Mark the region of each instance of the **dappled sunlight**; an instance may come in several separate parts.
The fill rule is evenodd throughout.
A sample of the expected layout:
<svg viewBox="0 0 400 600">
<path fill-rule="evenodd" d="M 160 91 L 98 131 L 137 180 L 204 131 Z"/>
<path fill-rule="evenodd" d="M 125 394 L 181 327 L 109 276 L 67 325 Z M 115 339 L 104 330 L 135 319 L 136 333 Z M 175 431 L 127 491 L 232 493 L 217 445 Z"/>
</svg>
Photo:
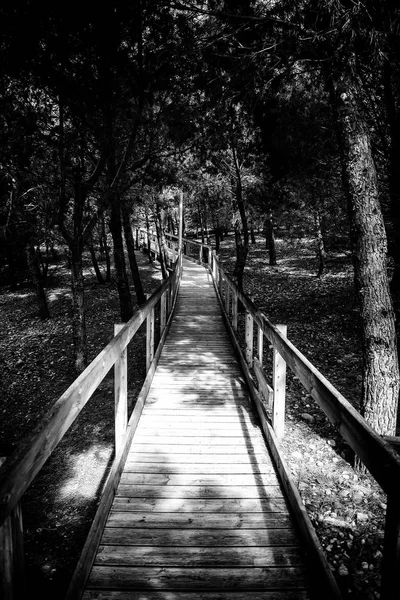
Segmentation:
<svg viewBox="0 0 400 600">
<path fill-rule="evenodd" d="M 32 291 L 26 292 L 22 292 L 18 291 L 14 292 L 10 291 L 7 291 L 7 300 L 25 300 L 31 297 L 34 295 Z"/>
<path fill-rule="evenodd" d="M 49 303 L 52 303 L 61 299 L 70 298 L 71 298 L 71 293 L 70 289 L 66 288 L 57 288 L 50 290 L 52 291 L 47 293 L 47 299 Z"/>
<path fill-rule="evenodd" d="M 72 454 L 65 458 L 65 470 L 68 474 L 64 482 L 59 488 L 57 500 L 60 501 L 76 500 L 78 498 L 83 498 L 90 499 L 98 496 L 102 484 L 104 468 L 108 464 L 113 452 L 112 448 L 108 445 L 98 443 L 90 445 L 88 449 Z M 99 466 L 104 467 L 99 470 Z"/>
</svg>

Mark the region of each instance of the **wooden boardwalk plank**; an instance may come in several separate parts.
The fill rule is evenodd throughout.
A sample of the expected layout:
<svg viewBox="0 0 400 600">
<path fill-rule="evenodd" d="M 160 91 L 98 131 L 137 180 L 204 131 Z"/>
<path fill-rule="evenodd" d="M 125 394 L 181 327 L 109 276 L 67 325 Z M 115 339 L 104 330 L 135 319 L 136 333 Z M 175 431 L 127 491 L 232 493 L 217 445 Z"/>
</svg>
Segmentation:
<svg viewBox="0 0 400 600">
<path fill-rule="evenodd" d="M 246 591 L 234 590 L 213 592 L 205 591 L 194 592 L 178 591 L 180 592 L 166 590 L 160 591 L 142 590 L 138 591 L 108 590 L 103 592 L 100 590 L 89 590 L 84 593 L 83 600 L 233 600 L 273 600 L 310 600 L 307 591 L 273 590 L 254 591 L 244 590 Z"/>
<path fill-rule="evenodd" d="M 84 600 L 227 600 L 266 600 L 309 600 L 302 550 L 277 476 L 220 313 L 210 276 L 202 267 L 186 261 L 176 313 L 135 434 L 84 595 Z"/>
</svg>

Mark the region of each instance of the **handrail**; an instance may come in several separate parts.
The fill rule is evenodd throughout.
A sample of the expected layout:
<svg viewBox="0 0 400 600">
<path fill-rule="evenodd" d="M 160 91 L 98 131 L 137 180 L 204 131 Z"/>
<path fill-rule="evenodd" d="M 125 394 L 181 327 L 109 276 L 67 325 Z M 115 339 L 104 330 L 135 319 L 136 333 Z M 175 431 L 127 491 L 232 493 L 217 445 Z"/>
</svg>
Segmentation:
<svg viewBox="0 0 400 600">
<path fill-rule="evenodd" d="M 128 345 L 146 318 L 152 320 L 153 325 L 147 328 L 152 337 L 147 343 L 147 351 L 152 359 L 147 361 L 147 371 L 148 373 L 154 357 L 154 307 L 161 301 L 160 327 L 162 335 L 171 318 L 179 287 L 182 270 L 182 256 L 176 260 L 171 274 L 151 296 L 143 307 L 139 309 L 127 323 L 118 326 L 119 331 L 105 347 L 60 397 L 40 422 L 23 445 L 10 455 L 0 467 L 0 534 L 19 505 L 21 498 L 38 473 L 102 381 L 113 366 L 119 363 Z M 116 387 L 116 409 L 120 404 L 118 396 L 121 391 L 120 381 Z M 122 436 L 120 416 L 116 414 L 116 426 Z M 118 447 L 115 455 L 121 454 Z"/>
<path fill-rule="evenodd" d="M 278 326 L 272 324 L 248 296 L 239 289 L 236 283 L 222 268 L 215 252 L 210 246 L 196 241 L 184 239 L 184 243 L 203 247 L 198 253 L 201 257 L 207 249 L 208 257 L 206 266 L 212 275 L 217 292 L 220 297 L 222 310 L 233 331 L 237 331 L 238 302 L 242 303 L 251 326 L 246 323 L 246 333 L 250 337 L 246 342 L 246 357 L 244 361 L 248 367 L 246 376 L 251 390 L 260 398 L 262 394 L 259 373 L 263 371 L 263 379 L 267 380 L 262 364 L 263 337 L 267 339 L 275 352 L 280 355 L 307 391 L 316 402 L 345 441 L 354 451 L 387 495 L 387 504 L 382 579 L 381 600 L 400 598 L 400 591 L 393 597 L 393 590 L 398 588 L 396 580 L 400 565 L 400 456 L 391 445 L 390 439 L 379 435 L 350 403 L 287 338 L 280 330 Z M 258 333 L 257 345 L 259 357 L 254 357 L 253 330 L 254 323 L 257 327 Z M 270 420 L 265 404 L 261 403 L 266 419 Z M 254 379 L 250 370 L 252 366 L 257 375 Z M 269 388 L 273 398 L 275 392 Z"/>
</svg>

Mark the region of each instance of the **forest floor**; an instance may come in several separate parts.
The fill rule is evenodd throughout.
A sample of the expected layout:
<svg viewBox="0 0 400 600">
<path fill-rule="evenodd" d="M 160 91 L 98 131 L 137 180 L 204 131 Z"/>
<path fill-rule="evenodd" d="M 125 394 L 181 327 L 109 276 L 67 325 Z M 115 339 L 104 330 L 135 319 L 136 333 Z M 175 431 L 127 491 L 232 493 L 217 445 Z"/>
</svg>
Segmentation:
<svg viewBox="0 0 400 600">
<path fill-rule="evenodd" d="M 345 600 L 368 600 L 378 598 L 386 498 L 372 478 L 354 471 L 352 453 L 296 379 L 288 373 L 286 427 L 283 451 Z M 328 257 L 326 271 L 322 279 L 315 276 L 317 266 L 312 243 L 277 239 L 278 265 L 270 268 L 264 242 L 259 238 L 257 244 L 251 246 L 244 282 L 245 291 L 272 322 L 287 324 L 289 338 L 350 402 L 357 406 L 361 385 L 360 321 L 354 290 L 350 257 L 344 252 L 331 252 Z M 28 577 L 30 594 L 48 600 L 63 597 L 88 531 L 112 456 L 113 438 L 113 377 L 109 374 L 23 498 L 23 508 Z M 8 454 L 19 445 L 74 379 L 71 336 L 69 276 L 63 260 L 51 265 L 47 289 L 52 318 L 43 322 L 37 317 L 34 294 L 28 282 L 13 291 L 6 287 L 0 288 L 0 366 L 2 394 L 0 398 L 0 456 Z M 93 359 L 113 336 L 113 324 L 119 321 L 118 299 L 114 283 L 99 286 L 89 261 L 85 272 L 89 360 Z M 131 409 L 144 379 L 144 330 L 129 349 L 129 400 Z M 158 263 L 149 263 L 147 256 L 137 252 L 145 293 L 152 293 L 162 280 Z M 229 273 L 234 257 L 232 237 L 228 237 L 221 248 L 221 259 Z"/>
</svg>

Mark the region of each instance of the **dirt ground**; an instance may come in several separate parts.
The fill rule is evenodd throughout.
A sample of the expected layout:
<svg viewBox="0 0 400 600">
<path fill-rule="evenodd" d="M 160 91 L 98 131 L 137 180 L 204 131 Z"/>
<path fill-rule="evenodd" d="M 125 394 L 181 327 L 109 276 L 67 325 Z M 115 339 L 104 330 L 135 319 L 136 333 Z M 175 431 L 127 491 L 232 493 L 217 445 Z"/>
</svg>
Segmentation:
<svg viewBox="0 0 400 600">
<path fill-rule="evenodd" d="M 286 458 L 345 599 L 369 600 L 379 597 L 379 576 L 381 561 L 386 498 L 370 476 L 358 474 L 353 470 L 351 452 L 295 378 L 288 373 L 286 429 L 283 450 Z M 29 591 L 43 599 L 62 598 L 77 561 L 92 520 L 112 456 L 113 438 L 113 378 L 109 374 L 24 497 L 23 508 Z M 288 337 L 349 401 L 357 406 L 361 383 L 360 323 L 354 292 L 350 257 L 344 252 L 329 253 L 325 276 L 316 279 L 316 260 L 312 243 L 277 240 L 278 266 L 269 268 L 265 244 L 261 239 L 251 249 L 245 273 L 245 290 L 273 323 L 285 323 L 288 327 Z M 0 288 L 0 355 L 1 369 L 0 428 L 0 455 L 7 455 L 25 438 L 74 378 L 72 352 L 69 279 L 64 260 L 60 259 L 51 268 L 47 289 L 52 319 L 43 322 L 37 317 L 33 290 L 27 281 L 15 291 Z M 100 287 L 88 260 L 85 274 L 89 349 L 91 360 L 113 336 L 113 324 L 119 320 L 117 294 L 114 282 Z M 131 409 L 144 379 L 144 335 L 141 331 L 129 351 L 129 399 Z M 158 264 L 150 264 L 146 255 L 137 254 L 146 293 L 150 293 L 160 284 L 161 276 Z M 229 238 L 222 244 L 221 259 L 229 271 L 233 263 L 233 240 Z"/>
</svg>

